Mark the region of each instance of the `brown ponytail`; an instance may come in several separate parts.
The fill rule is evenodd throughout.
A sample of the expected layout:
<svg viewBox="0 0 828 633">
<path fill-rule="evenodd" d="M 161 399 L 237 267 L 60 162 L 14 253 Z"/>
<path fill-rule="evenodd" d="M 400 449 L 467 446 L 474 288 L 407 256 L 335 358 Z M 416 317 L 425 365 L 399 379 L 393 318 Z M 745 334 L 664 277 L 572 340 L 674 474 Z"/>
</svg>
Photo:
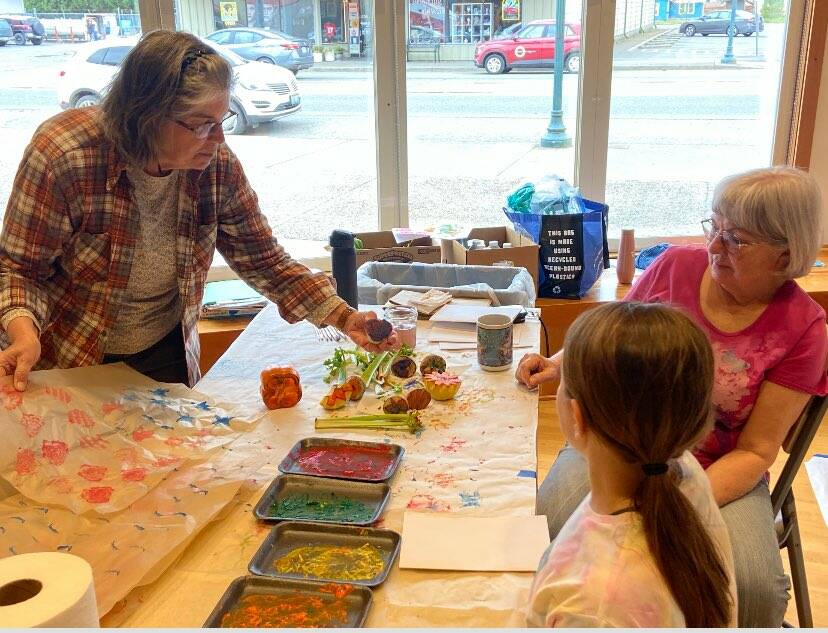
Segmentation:
<svg viewBox="0 0 828 633">
<path fill-rule="evenodd" d="M 706 336 L 690 319 L 678 311 L 659 305 L 626 302 L 603 305 L 580 316 L 566 334 L 563 368 L 566 390 L 580 405 L 588 428 L 631 463 L 647 466 L 645 475 L 635 495 L 636 508 L 641 514 L 649 547 L 659 570 L 684 616 L 687 627 L 727 627 L 733 607 L 723 562 L 696 511 L 678 487 L 678 472 L 657 467 L 680 455 L 695 444 L 710 424 L 713 358 Z"/>
</svg>

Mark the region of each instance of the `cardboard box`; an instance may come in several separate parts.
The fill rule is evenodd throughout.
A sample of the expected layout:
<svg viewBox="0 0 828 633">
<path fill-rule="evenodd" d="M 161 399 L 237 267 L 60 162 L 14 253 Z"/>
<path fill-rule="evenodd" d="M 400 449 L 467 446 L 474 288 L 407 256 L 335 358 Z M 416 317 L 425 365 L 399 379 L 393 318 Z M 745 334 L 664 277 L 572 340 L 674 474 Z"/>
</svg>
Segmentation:
<svg viewBox="0 0 828 633">
<path fill-rule="evenodd" d="M 485 227 L 472 229 L 469 233 L 468 239 L 482 239 L 487 243 L 492 240 L 497 240 L 500 245 L 506 242 L 511 243 L 512 247 L 508 248 L 468 250 L 465 246 L 465 240 L 441 239 L 442 262 L 450 264 L 481 265 L 492 265 L 496 262 L 506 260 L 512 261 L 515 267 L 525 267 L 532 276 L 537 290 L 538 285 L 539 263 L 539 246 L 529 238 L 508 227 Z"/>
<path fill-rule="evenodd" d="M 362 240 L 364 248 L 356 251 L 356 263 L 357 267 L 369 261 L 374 261 L 404 263 L 418 262 L 425 263 L 441 263 L 441 249 L 439 245 L 434 245 L 430 238 L 422 238 L 412 241 L 410 246 L 399 246 L 392 231 L 381 231 L 376 232 L 359 233 L 355 236 Z"/>
</svg>

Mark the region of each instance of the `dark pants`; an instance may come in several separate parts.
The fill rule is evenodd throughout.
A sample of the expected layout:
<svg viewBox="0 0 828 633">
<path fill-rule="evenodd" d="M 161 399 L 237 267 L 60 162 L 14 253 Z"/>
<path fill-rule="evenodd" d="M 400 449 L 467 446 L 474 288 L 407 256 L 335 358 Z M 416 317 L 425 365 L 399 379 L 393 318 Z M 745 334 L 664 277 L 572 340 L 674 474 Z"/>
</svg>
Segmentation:
<svg viewBox="0 0 828 633">
<path fill-rule="evenodd" d="M 133 354 L 110 354 L 104 356 L 103 363 L 123 362 L 132 368 L 150 378 L 159 382 L 182 383 L 186 385 L 188 381 L 188 376 L 182 330 L 180 323 L 159 341 L 150 347 L 140 352 Z"/>
</svg>

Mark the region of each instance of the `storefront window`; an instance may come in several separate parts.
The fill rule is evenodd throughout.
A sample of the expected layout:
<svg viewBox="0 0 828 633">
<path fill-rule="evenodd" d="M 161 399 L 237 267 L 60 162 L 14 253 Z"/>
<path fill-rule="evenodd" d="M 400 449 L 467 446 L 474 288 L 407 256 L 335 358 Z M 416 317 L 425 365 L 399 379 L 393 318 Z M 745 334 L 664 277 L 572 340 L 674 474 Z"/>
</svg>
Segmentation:
<svg viewBox="0 0 828 633">
<path fill-rule="evenodd" d="M 321 35 L 323 43 L 345 43 L 346 34 L 343 28 L 343 4 L 338 0 L 320 0 Z"/>
<path fill-rule="evenodd" d="M 314 36 L 313 18 L 314 14 L 313 0 L 255 0 L 247 2 L 247 10 L 250 25 L 281 32 L 300 39 L 313 40 Z"/>
<path fill-rule="evenodd" d="M 439 43 L 446 42 L 446 8 L 444 0 L 416 0 L 409 3 L 409 41 L 414 44 L 425 43 Z"/>
<path fill-rule="evenodd" d="M 455 2 L 451 8 L 451 43 L 474 43 L 490 39 L 493 32 L 493 2 Z"/>
</svg>

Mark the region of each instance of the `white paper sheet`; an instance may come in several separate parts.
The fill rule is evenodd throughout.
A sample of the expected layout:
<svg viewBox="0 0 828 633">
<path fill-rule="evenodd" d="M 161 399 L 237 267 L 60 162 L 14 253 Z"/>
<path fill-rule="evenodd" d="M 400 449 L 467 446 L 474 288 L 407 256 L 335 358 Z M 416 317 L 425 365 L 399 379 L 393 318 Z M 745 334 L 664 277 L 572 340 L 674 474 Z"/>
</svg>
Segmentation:
<svg viewBox="0 0 828 633">
<path fill-rule="evenodd" d="M 544 515 L 519 517 L 511 516 L 487 517 L 449 516 L 406 511 L 403 518 L 402 544 L 399 568 L 430 569 L 467 571 L 535 571 L 543 554 L 550 543 L 547 520 Z"/>
<path fill-rule="evenodd" d="M 816 454 L 809 460 L 805 464 L 811 485 L 814 491 L 816 499 L 826 525 L 828 525 L 828 455 Z"/>
<path fill-rule="evenodd" d="M 453 302 L 439 309 L 431 318 L 431 321 L 438 324 L 447 323 L 466 323 L 475 324 L 480 316 L 491 314 L 500 314 L 508 316 L 512 320 L 523 310 L 522 306 L 517 305 L 507 306 L 489 307 L 469 305 L 458 305 Z"/>
</svg>

